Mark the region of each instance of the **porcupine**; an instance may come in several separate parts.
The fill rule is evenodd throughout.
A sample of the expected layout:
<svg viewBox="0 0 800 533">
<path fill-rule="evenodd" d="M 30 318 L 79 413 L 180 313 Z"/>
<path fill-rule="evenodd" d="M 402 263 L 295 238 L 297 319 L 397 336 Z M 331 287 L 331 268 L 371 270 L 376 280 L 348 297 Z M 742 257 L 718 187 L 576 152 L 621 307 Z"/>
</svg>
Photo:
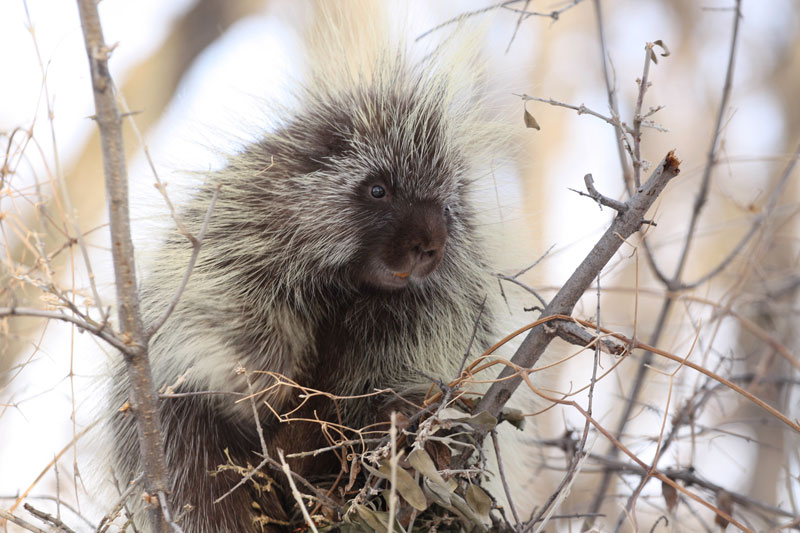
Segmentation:
<svg viewBox="0 0 800 533">
<path fill-rule="evenodd" d="M 377 52 L 369 65 L 354 67 L 335 60 L 300 88 L 297 108 L 285 113 L 278 126 L 229 157 L 223 169 L 210 173 L 179 213 L 186 227 L 197 236 L 213 196 L 218 194 L 196 266 L 173 314 L 150 342 L 150 356 L 158 388 L 174 385 L 175 393 L 216 392 L 163 398 L 160 409 L 173 506 L 193 505 L 181 523 L 186 532 L 255 532 L 253 501 L 268 515 L 285 522 L 290 501 L 243 486 L 218 503 L 212 503 L 240 480 L 242 475 L 228 471 L 209 474 L 230 461 L 241 466 L 258 463 L 259 439 L 250 403 L 234 401 L 251 390 L 265 391 L 257 397 L 260 421 L 270 454 L 280 447 L 288 453 L 319 448 L 327 444 L 317 423 L 279 422 L 273 412 L 287 413 L 300 404 L 296 388 L 275 385 L 273 371 L 303 386 L 339 396 L 358 396 L 389 388 L 398 393 L 336 402 L 317 396 L 293 413 L 294 418 L 316 418 L 355 428 L 388 422 L 391 410 L 410 409 L 399 397 L 419 403 L 430 385 L 430 376 L 446 380 L 455 376 L 470 338 L 476 347 L 488 346 L 494 337 L 491 299 L 483 305 L 491 284 L 475 199 L 478 179 L 488 174 L 492 134 L 471 91 L 474 80 L 463 79 L 468 68 L 453 69 L 453 57 L 440 50 L 416 63 L 396 45 Z M 153 324 L 168 306 L 184 273 L 191 250 L 185 238 L 177 234 L 167 237 L 141 291 L 146 324 Z M 139 470 L 134 421 L 129 412 L 113 416 L 116 467 L 121 481 L 129 482 Z M 339 472 L 340 462 L 331 453 L 289 461 L 292 470 L 307 478 Z M 127 383 L 121 371 L 115 381 L 115 405 L 125 403 Z M 235 369 L 246 368 L 252 380 L 252 390 Z"/>
</svg>

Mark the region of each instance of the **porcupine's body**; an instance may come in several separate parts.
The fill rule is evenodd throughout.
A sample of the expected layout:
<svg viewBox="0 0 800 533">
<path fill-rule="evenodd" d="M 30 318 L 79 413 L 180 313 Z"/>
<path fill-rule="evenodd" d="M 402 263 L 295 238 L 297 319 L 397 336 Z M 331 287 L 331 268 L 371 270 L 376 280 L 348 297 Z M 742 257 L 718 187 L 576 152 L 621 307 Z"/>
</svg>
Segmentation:
<svg viewBox="0 0 800 533">
<path fill-rule="evenodd" d="M 264 402 L 280 414 L 298 406 L 298 390 L 286 386 L 274 387 L 274 377 L 256 371 L 276 372 L 304 386 L 341 396 L 361 395 L 388 388 L 412 400 L 421 400 L 433 376 L 446 380 L 454 377 L 473 332 L 481 303 L 487 295 L 489 279 L 472 196 L 475 179 L 485 174 L 490 162 L 483 149 L 489 142 L 473 101 L 465 97 L 465 84 L 435 55 L 415 67 L 399 52 L 378 53 L 368 72 L 322 73 L 303 89 L 302 104 L 283 119 L 282 125 L 230 158 L 225 168 L 210 175 L 180 214 L 190 230 L 197 234 L 215 190 L 219 191 L 198 263 L 174 313 L 151 341 L 150 352 L 157 387 L 176 384 L 175 393 L 208 391 L 247 393 L 246 379 L 234 371 L 239 366 L 251 373 L 253 390 L 269 390 L 258 397 L 260 420 L 270 453 L 309 450 L 327 445 L 317 423 L 280 423 Z M 186 532 L 255 532 L 253 501 L 269 516 L 286 520 L 286 502 L 243 486 L 216 505 L 211 503 L 242 478 L 231 471 L 208 475 L 229 459 L 242 466 L 258 464 L 259 440 L 250 404 L 228 394 L 181 396 L 162 400 L 161 414 L 174 509 L 193 504 L 182 524 Z M 190 245 L 177 234 L 164 243 L 155 266 L 143 283 L 142 302 L 147 323 L 153 323 L 168 305 L 189 261 Z M 355 428 L 388 421 L 390 411 L 408 408 L 395 394 L 339 402 L 338 414 L 329 399 L 317 397 L 292 415 L 297 418 L 320 418 Z M 116 464 L 124 483 L 133 478 L 139 468 L 133 416 L 119 413 L 114 418 Z M 293 471 L 309 478 L 339 472 L 339 463 L 331 453 L 290 462 Z M 491 305 L 481 313 L 475 337 L 475 347 L 491 342 Z M 120 377 L 115 385 L 118 404 L 126 399 L 126 381 Z"/>
</svg>

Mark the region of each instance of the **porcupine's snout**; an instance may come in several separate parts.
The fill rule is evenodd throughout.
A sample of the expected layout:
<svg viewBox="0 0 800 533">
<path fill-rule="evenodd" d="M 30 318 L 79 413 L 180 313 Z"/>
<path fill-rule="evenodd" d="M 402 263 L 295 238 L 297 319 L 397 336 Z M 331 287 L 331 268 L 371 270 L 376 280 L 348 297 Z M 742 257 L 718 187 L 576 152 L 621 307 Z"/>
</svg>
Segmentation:
<svg viewBox="0 0 800 533">
<path fill-rule="evenodd" d="M 399 213 L 395 212 L 393 229 L 380 246 L 377 255 L 373 256 L 369 270 L 372 274 L 371 285 L 390 290 L 403 288 L 411 282 L 420 282 L 436 270 L 444 256 L 448 234 L 446 211 L 434 202 L 426 202 L 407 206 Z"/>
<path fill-rule="evenodd" d="M 407 277 L 424 278 L 434 271 L 442 261 L 447 238 L 447 229 L 445 217 L 442 209 L 435 205 L 423 204 L 411 208 L 406 220 L 399 225 L 397 232 L 398 254 L 399 262 L 393 269 L 396 277 Z"/>
</svg>

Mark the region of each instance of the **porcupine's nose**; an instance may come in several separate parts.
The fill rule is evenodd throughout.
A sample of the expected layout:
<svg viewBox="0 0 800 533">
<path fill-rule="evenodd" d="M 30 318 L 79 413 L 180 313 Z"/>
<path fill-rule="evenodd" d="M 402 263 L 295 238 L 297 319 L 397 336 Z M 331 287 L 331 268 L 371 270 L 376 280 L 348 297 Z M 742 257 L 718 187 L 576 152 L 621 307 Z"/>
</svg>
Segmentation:
<svg viewBox="0 0 800 533">
<path fill-rule="evenodd" d="M 437 268 L 443 257 L 447 236 L 447 228 L 443 211 L 438 206 L 431 204 L 421 204 L 413 209 L 410 218 L 413 222 L 409 224 L 411 230 L 406 241 L 407 251 L 411 266 L 409 273 L 421 277 L 427 276 Z"/>
</svg>

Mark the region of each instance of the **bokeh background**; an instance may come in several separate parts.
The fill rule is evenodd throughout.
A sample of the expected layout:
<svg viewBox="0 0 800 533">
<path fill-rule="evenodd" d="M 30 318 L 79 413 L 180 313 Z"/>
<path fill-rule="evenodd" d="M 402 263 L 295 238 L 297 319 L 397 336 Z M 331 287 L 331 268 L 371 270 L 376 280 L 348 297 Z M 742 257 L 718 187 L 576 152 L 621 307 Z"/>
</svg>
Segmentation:
<svg viewBox="0 0 800 533">
<path fill-rule="evenodd" d="M 370 25 L 376 6 L 397 22 L 409 41 L 460 15 L 496 6 L 469 18 L 480 26 L 481 54 L 486 66 L 488 112 L 507 125 L 512 155 L 498 162 L 496 191 L 503 237 L 501 273 L 512 274 L 550 253 L 520 279 L 546 297 L 551 296 L 601 235 L 614 214 L 569 189 L 583 189 L 583 175 L 591 172 L 601 193 L 624 200 L 625 186 L 614 127 L 595 117 L 539 102 L 526 104 L 542 129 L 525 128 L 521 93 L 610 113 L 597 20 L 602 16 L 607 61 L 622 120 L 631 125 L 648 43 L 661 39 L 671 53 L 651 66 L 643 110 L 663 105 L 651 118 L 659 127 L 643 129 L 642 158 L 655 164 L 674 148 L 683 168 L 652 213 L 658 225 L 648 231 L 648 243 L 659 268 L 671 277 L 679 261 L 710 150 L 715 154 L 708 193 L 680 281 L 690 283 L 717 267 L 750 231 L 755 233 L 713 279 L 685 290 L 671 291 L 655 276 L 637 236 L 602 274 L 601 324 L 648 342 L 658 328 L 658 346 L 733 380 L 795 421 L 800 415 L 798 179 L 796 168 L 774 194 L 800 143 L 800 9 L 796 0 L 743 0 L 729 102 L 723 111 L 719 141 L 712 147 L 730 56 L 736 1 L 587 0 L 570 2 L 532 0 L 501 4 L 482 2 L 398 2 L 375 4 L 363 12 L 354 4 L 346 14 Z M 138 129 L 125 125 L 136 243 L 146 256 L 156 230 L 171 225 L 143 146 L 176 203 L 190 186 L 181 185 L 187 170 L 203 170 L 220 164 L 220 155 L 271 127 L 267 101 L 289 101 L 292 85 L 307 75 L 304 51 L 320 7 L 314 3 L 273 0 L 102 1 L 100 10 L 107 43 L 115 43 L 111 71 Z M 0 306 L 48 307 L 54 304 L 42 288 L 53 282 L 66 289 L 79 307 L 95 305 L 84 258 L 73 237 L 83 231 L 99 292 L 107 306 L 113 300 L 101 159 L 86 58 L 76 7 L 72 2 L 6 0 L 0 4 L 0 153 Z M 55 495 L 71 506 L 57 509 L 78 531 L 90 528 L 77 514 L 94 519 L 103 514 L 81 480 L 93 443 L 74 439 L 96 418 L 100 394 L 95 381 L 105 358 L 115 354 L 73 327 L 37 319 L 15 318 L 0 321 L 0 508 L 9 509 L 27 489 L 34 505 L 53 511 Z M 633 403 L 621 440 L 644 461 L 653 461 L 661 437 L 675 428 L 675 438 L 659 457 L 658 468 L 691 473 L 736 495 L 733 515 L 757 531 L 778 527 L 800 514 L 800 439 L 794 430 L 701 375 L 657 357 L 648 363 L 643 390 Z M 608 488 L 600 490 L 604 461 L 586 463 L 558 514 L 604 513 L 593 525 L 603 531 L 634 529 L 623 511 L 641 478 L 621 469 L 613 471 Z M 576 411 L 560 406 L 531 421 L 529 458 L 541 480 L 531 492 L 545 499 L 564 475 L 566 457 L 556 440 L 582 431 L 584 420 Z M 648 482 L 634 505 L 639 529 L 649 530 L 663 514 L 654 531 L 715 531 L 714 514 L 684 497 L 673 512 L 656 481 Z M 597 384 L 594 401 L 595 418 L 615 434 L 642 362 L 637 352 Z M 592 368 L 591 350 L 553 367 L 542 380 L 547 388 L 565 393 L 588 384 Z M 587 524 L 582 517 L 552 521 L 547 531 L 577 531 Z M 517 325 L 536 316 L 521 309 L 538 303 L 532 296 L 510 311 Z M 592 433 L 590 453 L 611 458 L 609 441 Z M 575 315 L 596 320 L 596 296 L 589 293 Z M 690 487 L 713 505 L 719 505 L 720 491 L 697 485 Z M 553 362 L 579 350 L 555 344 L 549 356 Z M 559 16 L 520 17 L 519 9 L 545 15 L 563 9 Z M 610 369 L 615 359 L 603 354 L 600 367 Z"/>
</svg>

